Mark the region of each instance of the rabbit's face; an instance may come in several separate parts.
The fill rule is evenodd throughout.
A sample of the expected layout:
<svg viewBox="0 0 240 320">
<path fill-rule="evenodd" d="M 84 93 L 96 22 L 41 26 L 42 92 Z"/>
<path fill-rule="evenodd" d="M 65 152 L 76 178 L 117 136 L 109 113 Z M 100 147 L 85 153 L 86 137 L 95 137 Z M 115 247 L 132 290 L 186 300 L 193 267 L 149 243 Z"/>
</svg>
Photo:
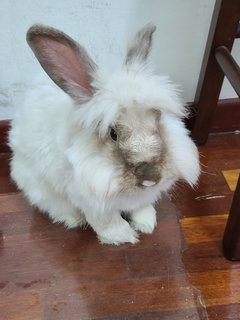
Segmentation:
<svg viewBox="0 0 240 320">
<path fill-rule="evenodd" d="M 127 189 L 144 188 L 156 185 L 162 179 L 162 172 L 166 156 L 166 148 L 164 140 L 164 134 L 160 124 L 160 119 L 161 115 L 159 111 L 152 109 L 144 109 L 146 108 L 137 106 L 136 107 L 128 108 L 123 108 L 117 121 L 109 128 L 109 136 L 111 140 L 113 154 L 117 162 L 119 162 L 123 169 L 123 182 Z"/>
</svg>

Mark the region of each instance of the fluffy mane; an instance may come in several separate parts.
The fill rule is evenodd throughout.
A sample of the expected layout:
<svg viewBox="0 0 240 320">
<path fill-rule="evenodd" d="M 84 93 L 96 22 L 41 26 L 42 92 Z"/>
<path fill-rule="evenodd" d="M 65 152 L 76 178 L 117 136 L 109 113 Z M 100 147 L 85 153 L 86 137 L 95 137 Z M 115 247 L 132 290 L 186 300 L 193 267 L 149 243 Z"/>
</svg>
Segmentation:
<svg viewBox="0 0 240 320">
<path fill-rule="evenodd" d="M 86 129 L 94 130 L 98 127 L 101 135 L 105 135 L 110 125 L 116 121 L 122 108 L 130 108 L 137 105 L 139 108 L 154 109 L 164 112 L 171 113 L 180 118 L 186 117 L 186 109 L 179 95 L 180 91 L 178 87 L 170 81 L 168 77 L 156 75 L 151 67 L 147 64 L 135 66 L 121 68 L 115 73 L 107 75 L 101 71 L 97 71 L 94 76 L 94 80 L 92 85 L 96 88 L 96 92 L 89 102 L 83 104 L 78 107 L 75 113 L 75 120 L 77 124 Z"/>
</svg>

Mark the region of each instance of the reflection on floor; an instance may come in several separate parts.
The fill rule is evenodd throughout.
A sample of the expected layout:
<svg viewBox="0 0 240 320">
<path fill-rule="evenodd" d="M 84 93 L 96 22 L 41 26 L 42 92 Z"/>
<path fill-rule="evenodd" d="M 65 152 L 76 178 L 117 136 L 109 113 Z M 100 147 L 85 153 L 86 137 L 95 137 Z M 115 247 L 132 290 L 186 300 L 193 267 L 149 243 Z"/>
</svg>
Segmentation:
<svg viewBox="0 0 240 320">
<path fill-rule="evenodd" d="M 197 189 L 193 190 L 184 185 L 178 185 L 170 197 L 164 196 L 161 202 L 156 205 L 158 210 L 158 226 L 152 235 L 141 235 L 141 241 L 135 245 L 124 245 L 117 247 L 99 245 L 92 230 L 66 230 L 63 226 L 54 224 L 44 215 L 31 207 L 11 182 L 8 175 L 8 152 L 1 153 L 0 180 L 0 320 L 43 320 L 109 319 L 183 320 L 187 319 L 234 320 L 240 319 L 240 262 L 229 262 L 222 256 L 221 241 L 232 198 L 234 182 L 240 170 L 240 135 L 231 135 L 211 136 L 207 145 L 200 147 L 203 172 Z"/>
</svg>

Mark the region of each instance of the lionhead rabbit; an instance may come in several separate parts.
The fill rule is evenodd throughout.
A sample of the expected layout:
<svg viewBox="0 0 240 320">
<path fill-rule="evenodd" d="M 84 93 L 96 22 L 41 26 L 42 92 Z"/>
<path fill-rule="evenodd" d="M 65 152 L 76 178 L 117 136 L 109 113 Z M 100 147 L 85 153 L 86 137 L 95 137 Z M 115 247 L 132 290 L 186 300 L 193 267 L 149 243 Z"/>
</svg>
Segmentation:
<svg viewBox="0 0 240 320">
<path fill-rule="evenodd" d="M 191 185 L 195 184 L 199 175 L 199 162 L 197 150 L 182 122 L 187 113 L 179 98 L 177 88 L 165 77 L 156 75 L 146 62 L 151 46 L 153 33 L 157 27 L 149 24 L 136 34 L 127 51 L 126 56 L 121 68 L 109 74 L 101 73 L 84 48 L 64 33 L 44 25 L 35 25 L 27 32 L 27 41 L 43 68 L 52 80 L 40 81 L 27 93 L 24 103 L 19 107 L 13 120 L 9 138 L 9 144 L 13 152 L 11 163 L 11 176 L 33 205 L 48 213 L 54 222 L 62 222 L 69 228 L 82 226 L 88 223 L 94 230 L 102 243 L 117 244 L 126 242 L 135 243 L 138 239 L 138 232 L 151 233 L 156 225 L 156 214 L 153 204 L 161 195 L 172 187 L 177 180 L 184 180 Z M 120 215 L 124 210 L 129 216 L 128 222 Z"/>
</svg>

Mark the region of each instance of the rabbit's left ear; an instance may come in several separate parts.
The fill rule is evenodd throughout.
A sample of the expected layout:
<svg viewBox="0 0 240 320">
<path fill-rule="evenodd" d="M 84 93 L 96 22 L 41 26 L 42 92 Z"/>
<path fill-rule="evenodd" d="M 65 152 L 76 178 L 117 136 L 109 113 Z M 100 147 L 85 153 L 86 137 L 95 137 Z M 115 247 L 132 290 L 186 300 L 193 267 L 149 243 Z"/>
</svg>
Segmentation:
<svg viewBox="0 0 240 320">
<path fill-rule="evenodd" d="M 136 34 L 128 49 L 126 57 L 125 62 L 126 65 L 130 65 L 136 61 L 142 63 L 140 62 L 145 62 L 147 58 L 151 48 L 152 42 L 152 36 L 156 29 L 156 26 L 150 23 L 149 23 L 142 29 Z"/>
<path fill-rule="evenodd" d="M 79 102 L 82 102 L 90 99 L 96 90 L 92 87 L 93 75 L 96 65 L 87 53 L 83 47 L 67 35 L 60 31 L 59 30 L 42 25 L 34 25 L 27 31 L 27 41 L 43 68 L 54 82 L 74 99 Z"/>
</svg>

